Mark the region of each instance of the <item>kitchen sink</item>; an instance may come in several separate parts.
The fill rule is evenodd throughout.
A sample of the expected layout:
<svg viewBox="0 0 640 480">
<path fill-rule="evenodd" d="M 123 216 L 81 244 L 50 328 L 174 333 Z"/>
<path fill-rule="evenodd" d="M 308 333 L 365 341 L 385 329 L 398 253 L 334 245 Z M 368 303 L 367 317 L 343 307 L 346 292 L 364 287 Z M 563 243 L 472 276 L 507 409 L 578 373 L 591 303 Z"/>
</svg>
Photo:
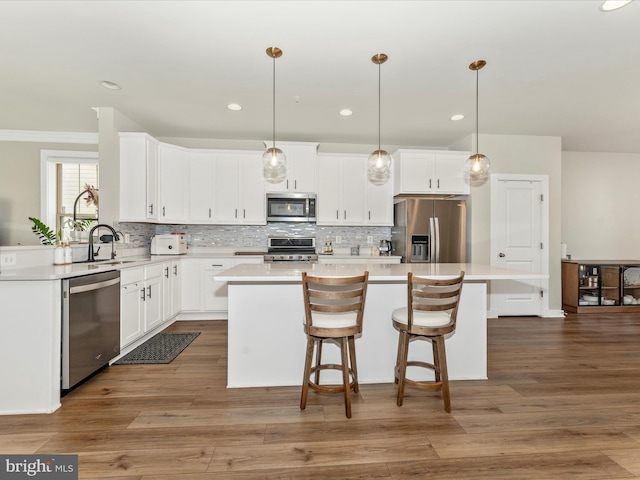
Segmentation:
<svg viewBox="0 0 640 480">
<path fill-rule="evenodd" d="M 84 261 L 79 263 L 82 263 L 93 264 L 97 266 L 102 265 L 117 265 L 131 263 L 140 261 L 144 261 L 142 260 L 97 260 L 93 261 Z"/>
</svg>

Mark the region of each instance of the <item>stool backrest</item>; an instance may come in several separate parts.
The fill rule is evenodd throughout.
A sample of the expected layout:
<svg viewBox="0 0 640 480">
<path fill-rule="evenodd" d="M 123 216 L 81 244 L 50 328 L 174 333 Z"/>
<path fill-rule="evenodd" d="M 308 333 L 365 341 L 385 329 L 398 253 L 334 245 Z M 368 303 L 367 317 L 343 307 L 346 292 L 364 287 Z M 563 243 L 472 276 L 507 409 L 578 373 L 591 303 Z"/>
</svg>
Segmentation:
<svg viewBox="0 0 640 480">
<path fill-rule="evenodd" d="M 302 281 L 305 310 L 305 331 L 310 334 L 321 334 L 325 336 L 342 336 L 345 329 L 359 334 L 362 330 L 363 315 L 368 282 L 368 271 L 364 271 L 363 275 L 347 277 L 327 277 L 309 276 L 306 272 L 302 272 Z"/>
<path fill-rule="evenodd" d="M 414 312 L 445 312 L 449 315 L 450 319 L 449 323 L 443 327 L 447 328 L 455 329 L 459 303 L 464 277 L 464 272 L 460 272 L 459 276 L 449 279 L 434 279 L 415 276 L 409 271 L 408 276 L 408 325 L 410 330 L 412 328 Z"/>
</svg>

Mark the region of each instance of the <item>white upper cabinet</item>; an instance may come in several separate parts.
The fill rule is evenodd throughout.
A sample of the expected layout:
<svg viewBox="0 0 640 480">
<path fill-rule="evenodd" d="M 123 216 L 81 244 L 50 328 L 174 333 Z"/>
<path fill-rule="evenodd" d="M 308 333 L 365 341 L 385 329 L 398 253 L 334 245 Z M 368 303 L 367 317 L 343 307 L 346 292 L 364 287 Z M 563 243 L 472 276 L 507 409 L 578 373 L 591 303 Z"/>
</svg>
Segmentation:
<svg viewBox="0 0 640 480">
<path fill-rule="evenodd" d="M 285 142 L 276 142 L 276 147 L 281 149 L 286 157 L 286 164 L 287 176 L 282 182 L 276 183 L 266 182 L 266 189 L 267 193 L 287 192 L 296 193 L 317 193 L 316 178 L 317 143 Z M 264 141 L 267 148 L 272 147 L 272 142 Z M 262 163 L 259 168 L 262 170 Z"/>
<path fill-rule="evenodd" d="M 188 217 L 189 223 L 213 223 L 214 198 L 214 170 L 215 152 L 204 150 L 192 150 L 189 154 L 189 213 Z"/>
<path fill-rule="evenodd" d="M 120 133 L 120 221 L 150 222 L 156 220 L 158 212 L 157 197 L 158 148 L 158 142 L 150 136 L 144 133 Z"/>
<path fill-rule="evenodd" d="M 470 194 L 469 184 L 466 180 L 464 174 L 464 164 L 470 152 L 447 151 L 412 150 L 401 149 L 394 153 L 394 194 Z"/>
<path fill-rule="evenodd" d="M 365 222 L 367 225 L 378 226 L 393 226 L 393 178 L 389 178 L 387 182 L 382 185 L 375 185 L 368 181 L 366 182 L 367 202 L 367 206 Z"/>
<path fill-rule="evenodd" d="M 161 143 L 158 150 L 158 221 L 164 223 L 177 223 L 185 221 L 187 214 L 189 182 L 188 155 L 188 149 L 172 145 Z"/>
<path fill-rule="evenodd" d="M 366 163 L 367 155 L 331 154 L 323 154 L 318 156 L 318 183 L 317 206 L 317 225 L 365 225 L 366 197 Z"/>
<path fill-rule="evenodd" d="M 214 165 L 214 181 L 213 186 L 214 204 L 213 221 L 217 224 L 229 224 L 262 225 L 266 224 L 266 201 L 265 184 L 262 173 L 262 152 L 217 151 L 215 156 Z"/>
</svg>

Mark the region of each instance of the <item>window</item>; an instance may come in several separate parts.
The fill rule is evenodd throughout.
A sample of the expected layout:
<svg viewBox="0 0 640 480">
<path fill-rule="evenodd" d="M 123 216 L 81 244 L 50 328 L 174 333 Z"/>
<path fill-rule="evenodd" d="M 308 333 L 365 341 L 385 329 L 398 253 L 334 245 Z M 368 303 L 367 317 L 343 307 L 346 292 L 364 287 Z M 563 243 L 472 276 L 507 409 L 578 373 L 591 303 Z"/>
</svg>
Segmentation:
<svg viewBox="0 0 640 480">
<path fill-rule="evenodd" d="M 85 183 L 98 188 L 98 153 L 87 151 L 73 151 L 41 150 L 41 220 L 52 229 L 59 231 L 63 226 L 66 231 L 71 231 L 71 225 L 69 219 L 73 219 L 73 206 L 77 197 L 83 191 Z M 78 200 L 76 212 L 77 218 L 81 219 L 97 218 L 98 211 L 96 205 L 88 205 L 83 199 L 88 195 L 84 194 Z"/>
<path fill-rule="evenodd" d="M 98 190 L 98 165 L 91 163 L 60 163 L 56 166 L 57 174 L 56 231 L 61 229 L 70 231 L 74 229 L 74 221 L 93 220 L 98 219 L 98 208 L 91 193 L 87 192 L 87 187 Z"/>
</svg>

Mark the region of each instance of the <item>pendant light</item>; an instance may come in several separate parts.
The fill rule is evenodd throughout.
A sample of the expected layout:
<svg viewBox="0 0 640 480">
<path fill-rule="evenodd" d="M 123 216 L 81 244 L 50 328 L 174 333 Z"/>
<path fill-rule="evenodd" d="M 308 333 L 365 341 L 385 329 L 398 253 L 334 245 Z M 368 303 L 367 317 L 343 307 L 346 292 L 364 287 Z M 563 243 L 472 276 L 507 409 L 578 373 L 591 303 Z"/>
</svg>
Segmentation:
<svg viewBox="0 0 640 480">
<path fill-rule="evenodd" d="M 465 161 L 465 174 L 469 176 L 477 179 L 486 177 L 489 173 L 490 163 L 489 159 L 484 155 L 479 152 L 479 142 L 478 101 L 479 70 L 483 68 L 486 64 L 486 60 L 477 60 L 469 65 L 469 69 L 476 72 L 476 145 L 475 154 L 473 154 Z"/>
<path fill-rule="evenodd" d="M 286 178 L 286 158 L 282 150 L 275 146 L 275 120 L 276 116 L 275 109 L 276 59 L 282 56 L 282 50 L 277 47 L 270 47 L 266 49 L 267 55 L 273 59 L 273 81 L 272 104 L 272 111 L 273 115 L 272 124 L 273 128 L 272 141 L 272 146 L 267 148 L 262 156 L 263 162 L 263 174 L 265 179 L 271 183 L 279 183 Z"/>
<path fill-rule="evenodd" d="M 371 58 L 371 62 L 378 65 L 378 149 L 371 153 L 368 158 L 367 171 L 368 180 L 374 184 L 380 185 L 386 183 L 390 176 L 391 172 L 391 157 L 386 151 L 381 149 L 380 135 L 381 127 L 381 69 L 381 64 L 387 61 L 388 57 L 385 53 L 378 53 Z"/>
</svg>

